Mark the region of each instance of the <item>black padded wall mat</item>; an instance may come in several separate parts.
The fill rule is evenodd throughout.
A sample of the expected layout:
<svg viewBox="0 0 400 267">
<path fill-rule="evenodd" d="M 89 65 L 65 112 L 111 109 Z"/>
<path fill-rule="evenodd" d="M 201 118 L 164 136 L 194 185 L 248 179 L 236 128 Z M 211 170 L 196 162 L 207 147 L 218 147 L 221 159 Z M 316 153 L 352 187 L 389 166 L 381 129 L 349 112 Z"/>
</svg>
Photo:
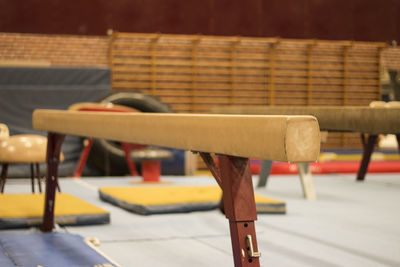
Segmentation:
<svg viewBox="0 0 400 267">
<path fill-rule="evenodd" d="M 10 131 L 10 135 L 31 133 L 45 135 L 47 133 L 34 131 L 32 128 L 32 122 L 31 118 L 33 110 L 37 108 L 62 109 L 67 109 L 69 105 L 78 102 L 84 102 L 97 101 L 110 93 L 110 72 L 108 68 L 89 68 L 67 67 L 0 67 L 0 122 L 8 125 Z M 82 143 L 80 137 L 67 136 L 63 146 L 63 151 L 65 158 L 64 162 L 60 165 L 59 176 L 65 176 L 72 175 L 81 151 Z M 30 177 L 29 164 L 23 165 L 10 165 L 8 172 L 8 177 Z M 93 172 L 93 169 L 87 168 L 86 172 Z M 44 165 L 41 169 L 43 174 L 45 173 Z"/>
</svg>

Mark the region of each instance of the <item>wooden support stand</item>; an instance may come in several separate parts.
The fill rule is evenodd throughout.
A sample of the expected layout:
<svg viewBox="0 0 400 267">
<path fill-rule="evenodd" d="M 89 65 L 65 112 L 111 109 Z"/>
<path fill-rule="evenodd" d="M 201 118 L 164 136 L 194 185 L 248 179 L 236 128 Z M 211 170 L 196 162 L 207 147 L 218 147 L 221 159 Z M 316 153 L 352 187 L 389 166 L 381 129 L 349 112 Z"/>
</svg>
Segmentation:
<svg viewBox="0 0 400 267">
<path fill-rule="evenodd" d="M 83 143 L 84 147 L 81 154 L 78 164 L 74 172 L 73 177 L 76 178 L 80 178 L 84 167 L 88 158 L 89 154 L 93 144 L 93 139 L 91 138 L 86 138 Z"/>
<path fill-rule="evenodd" d="M 307 200 L 315 201 L 317 198 L 316 192 L 312 178 L 312 175 L 308 163 L 303 162 L 301 163 L 297 163 L 298 169 L 299 174 L 304 196 Z M 259 174 L 259 181 L 257 187 L 264 187 L 268 184 L 267 183 L 271 170 L 272 164 L 274 162 L 267 160 L 263 160 L 261 164 L 261 170 Z"/>
<path fill-rule="evenodd" d="M 8 171 L 8 165 L 7 163 L 3 163 L 2 165 L 2 169 L 0 181 L 0 186 L 1 184 L 0 189 L 1 193 L 4 193 L 4 189 L 6 181 L 6 179 Z"/>
<path fill-rule="evenodd" d="M 213 162 L 211 156 L 207 153 L 199 153 L 219 184 L 223 192 L 223 199 L 225 216 L 229 220 L 232 248 L 235 267 L 241 267 L 260 266 L 259 257 L 262 255 L 258 252 L 256 235 L 254 221 L 257 220 L 257 213 L 249 161 L 249 159 L 245 158 L 223 155 L 218 156 L 220 164 L 219 169 Z"/>
<path fill-rule="evenodd" d="M 306 199 L 309 200 L 313 201 L 317 199 L 316 191 L 314 185 L 310 168 L 308 163 L 299 163 L 297 164 L 299 171 L 300 179 L 303 190 L 303 194 Z"/>
<path fill-rule="evenodd" d="M 361 162 L 357 175 L 356 181 L 364 181 L 366 173 L 367 173 L 368 167 L 373 150 L 377 141 L 378 135 L 372 134 L 370 134 L 366 140 L 365 134 L 361 134 L 361 136 L 363 147 L 363 153 Z"/>
<path fill-rule="evenodd" d="M 366 138 L 367 134 L 361 134 L 361 138 L 363 147 L 363 153 L 361 162 L 357 175 L 356 181 L 364 181 L 365 179 L 366 174 L 368 170 L 368 167 L 373 151 L 378 139 L 378 135 L 376 134 L 371 134 L 367 137 Z M 396 134 L 396 137 L 398 145 L 398 150 L 400 154 L 400 134 Z"/>
<path fill-rule="evenodd" d="M 58 184 L 58 167 L 60 160 L 61 147 L 66 135 L 49 132 L 48 135 L 48 139 L 46 159 L 47 165 L 45 201 L 44 214 L 43 218 L 42 231 L 45 232 L 51 232 L 54 227 L 54 208 L 56 188 Z"/>
</svg>

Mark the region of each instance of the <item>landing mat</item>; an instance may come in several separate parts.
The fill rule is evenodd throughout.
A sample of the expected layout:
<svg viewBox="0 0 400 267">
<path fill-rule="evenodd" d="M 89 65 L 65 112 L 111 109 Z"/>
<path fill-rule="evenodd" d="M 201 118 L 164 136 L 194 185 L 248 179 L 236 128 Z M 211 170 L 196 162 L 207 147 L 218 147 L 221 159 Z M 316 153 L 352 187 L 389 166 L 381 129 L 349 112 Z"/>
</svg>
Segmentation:
<svg viewBox="0 0 400 267">
<path fill-rule="evenodd" d="M 0 229 L 15 228 L 21 228 L 41 225 L 44 208 L 44 194 L 0 194 Z M 110 216 L 108 212 L 102 209 L 71 195 L 64 193 L 56 193 L 55 212 L 55 223 L 62 225 L 79 225 L 102 224 L 109 223 L 110 220 Z"/>
<path fill-rule="evenodd" d="M 155 187 L 104 187 L 99 189 L 99 195 L 101 199 L 132 212 L 143 215 L 170 213 L 183 213 L 187 212 L 211 210 L 218 207 L 222 194 L 220 187 L 210 186 L 157 186 Z M 255 195 L 258 213 L 265 213 L 284 214 L 286 210 L 285 202 L 257 195 Z"/>
<path fill-rule="evenodd" d="M 73 234 L 59 233 L 16 233 L 10 232 L 0 234 L 0 266 L 5 267 L 15 267 L 13 266 L 24 267 L 41 266 L 46 267 L 50 266 L 65 267 L 78 266 L 82 267 L 85 266 L 89 267 L 98 266 L 117 267 L 118 265 L 113 262 L 81 236 Z"/>
</svg>

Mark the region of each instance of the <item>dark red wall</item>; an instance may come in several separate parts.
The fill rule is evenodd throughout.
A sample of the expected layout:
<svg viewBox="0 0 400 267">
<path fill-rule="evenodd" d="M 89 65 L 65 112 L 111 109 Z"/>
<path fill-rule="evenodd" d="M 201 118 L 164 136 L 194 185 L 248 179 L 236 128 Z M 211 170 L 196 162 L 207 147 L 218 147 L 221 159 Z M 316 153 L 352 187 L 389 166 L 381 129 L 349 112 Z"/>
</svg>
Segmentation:
<svg viewBox="0 0 400 267">
<path fill-rule="evenodd" d="M 108 29 L 124 32 L 153 32 L 186 34 L 227 35 L 296 38 L 340 39 L 362 41 L 380 41 L 389 42 L 393 40 L 400 41 L 400 0 L 241 0 L 87 0 L 0 0 L 0 32 L 105 35 Z"/>
</svg>

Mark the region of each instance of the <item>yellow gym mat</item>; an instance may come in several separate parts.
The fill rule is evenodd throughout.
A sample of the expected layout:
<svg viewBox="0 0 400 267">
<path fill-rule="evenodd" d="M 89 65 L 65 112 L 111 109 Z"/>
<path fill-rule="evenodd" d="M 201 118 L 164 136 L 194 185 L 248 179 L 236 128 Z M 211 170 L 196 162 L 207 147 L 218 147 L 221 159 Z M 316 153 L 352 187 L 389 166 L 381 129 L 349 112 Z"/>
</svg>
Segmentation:
<svg viewBox="0 0 400 267">
<path fill-rule="evenodd" d="M 0 229 L 29 227 L 39 225 L 42 223 L 42 218 L 44 210 L 44 194 L 0 194 Z M 100 224 L 109 223 L 110 217 L 108 212 L 71 195 L 64 193 L 57 193 L 55 205 L 55 222 L 61 225 L 77 225 Z"/>
<path fill-rule="evenodd" d="M 99 189 L 100 198 L 105 201 L 135 213 L 144 215 L 168 213 L 179 213 L 214 209 L 218 207 L 221 198 L 222 192 L 220 188 L 215 186 L 164 186 L 162 187 L 104 187 Z M 257 195 L 255 195 L 258 213 L 270 213 L 281 214 L 286 212 L 286 207 L 285 202 Z"/>
</svg>

